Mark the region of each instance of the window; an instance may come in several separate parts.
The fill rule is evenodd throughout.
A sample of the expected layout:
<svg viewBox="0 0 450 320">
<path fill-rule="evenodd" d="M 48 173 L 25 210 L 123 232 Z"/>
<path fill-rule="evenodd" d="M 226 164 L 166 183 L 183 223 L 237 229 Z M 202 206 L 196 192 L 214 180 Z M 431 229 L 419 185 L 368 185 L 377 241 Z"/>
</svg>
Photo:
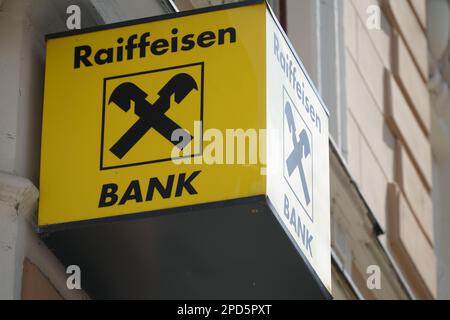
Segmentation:
<svg viewBox="0 0 450 320">
<path fill-rule="evenodd" d="M 311 78 L 314 82 L 330 112 L 329 129 L 331 138 L 345 157 L 346 154 L 346 135 L 345 80 L 344 76 L 345 66 L 344 54 L 345 52 L 343 34 L 343 5 L 342 0 L 306 0 L 300 1 L 286 0 L 286 24 L 288 36 L 296 49 Z"/>
</svg>

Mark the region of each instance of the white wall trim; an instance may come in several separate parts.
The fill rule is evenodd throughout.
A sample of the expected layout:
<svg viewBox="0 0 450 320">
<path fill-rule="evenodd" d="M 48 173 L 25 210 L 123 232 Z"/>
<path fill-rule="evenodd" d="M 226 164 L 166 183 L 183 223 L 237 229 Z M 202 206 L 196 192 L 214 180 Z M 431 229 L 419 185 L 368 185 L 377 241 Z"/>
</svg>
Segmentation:
<svg viewBox="0 0 450 320">
<path fill-rule="evenodd" d="M 0 172 L 0 201 L 16 209 L 18 214 L 24 217 L 32 224 L 36 225 L 36 220 L 37 204 L 39 193 L 36 187 L 27 179 L 23 178 Z"/>
<path fill-rule="evenodd" d="M 64 267 L 48 248 L 42 242 L 36 232 L 37 224 L 37 211 L 39 194 L 38 190 L 28 179 L 0 172 L 0 299 L 21 299 L 23 264 L 25 257 L 38 267 L 64 299 L 89 299 L 88 295 L 83 290 L 68 290 L 66 283 L 67 278 Z"/>
</svg>

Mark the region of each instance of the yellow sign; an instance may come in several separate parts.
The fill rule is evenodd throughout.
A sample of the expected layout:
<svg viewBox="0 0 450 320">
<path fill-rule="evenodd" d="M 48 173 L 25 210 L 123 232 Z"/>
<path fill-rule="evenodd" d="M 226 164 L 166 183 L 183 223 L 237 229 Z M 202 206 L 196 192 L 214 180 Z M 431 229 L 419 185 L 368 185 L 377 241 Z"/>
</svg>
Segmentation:
<svg viewBox="0 0 450 320">
<path fill-rule="evenodd" d="M 331 288 L 329 164 L 328 112 L 287 37 L 264 1 L 254 1 L 149 19 L 48 37 L 47 48 L 41 162 L 39 228 L 51 228 L 58 224 L 144 213 L 153 214 L 157 211 L 259 196 L 264 196 L 268 206 L 297 249 L 311 265 L 327 288 Z"/>
<path fill-rule="evenodd" d="M 263 3 L 221 10 L 158 18 L 118 27 L 111 27 L 52 36 L 47 39 L 46 69 L 42 142 L 39 221 L 39 227 L 63 223 L 102 218 L 227 200 L 265 194 L 266 187 L 261 162 L 212 165 L 203 161 L 206 153 L 215 153 L 209 146 L 214 138 L 210 130 L 220 131 L 225 136 L 228 129 L 258 130 L 266 128 L 265 109 L 265 17 L 266 7 Z M 238 157 L 236 143 L 234 155 Z"/>
</svg>

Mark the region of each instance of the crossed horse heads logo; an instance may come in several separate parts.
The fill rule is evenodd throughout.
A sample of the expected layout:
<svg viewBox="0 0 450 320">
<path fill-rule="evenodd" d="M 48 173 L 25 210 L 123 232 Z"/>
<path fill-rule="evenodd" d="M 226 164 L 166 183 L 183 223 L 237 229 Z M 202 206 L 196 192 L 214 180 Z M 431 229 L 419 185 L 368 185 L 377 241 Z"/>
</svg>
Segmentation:
<svg viewBox="0 0 450 320">
<path fill-rule="evenodd" d="M 189 74 L 183 73 L 179 73 L 171 78 L 158 92 L 159 97 L 154 103 L 150 103 L 147 99 L 148 94 L 136 85 L 130 82 L 125 82 L 117 86 L 112 93 L 109 100 L 109 104 L 114 103 L 125 112 L 128 112 L 131 107 L 131 102 L 134 101 L 134 112 L 139 118 L 128 130 L 109 150 L 118 158 L 122 159 L 138 142 L 148 131 L 152 128 L 181 150 L 189 144 L 193 137 L 165 114 L 171 107 L 171 96 L 174 95 L 175 103 L 180 104 L 192 90 L 198 90 L 197 83 Z M 173 133 L 177 131 L 177 139 L 174 139 Z"/>
<path fill-rule="evenodd" d="M 311 153 L 311 148 L 309 138 L 307 133 L 305 129 L 301 130 L 300 134 L 297 137 L 297 130 L 291 105 L 289 102 L 286 102 L 285 107 L 285 113 L 289 130 L 294 148 L 286 160 L 286 166 L 288 173 L 289 177 L 291 177 L 296 169 L 298 169 L 299 174 L 305 200 L 307 207 L 311 201 L 310 195 L 305 175 L 305 171 L 303 165 L 303 160 L 309 157 Z"/>
</svg>

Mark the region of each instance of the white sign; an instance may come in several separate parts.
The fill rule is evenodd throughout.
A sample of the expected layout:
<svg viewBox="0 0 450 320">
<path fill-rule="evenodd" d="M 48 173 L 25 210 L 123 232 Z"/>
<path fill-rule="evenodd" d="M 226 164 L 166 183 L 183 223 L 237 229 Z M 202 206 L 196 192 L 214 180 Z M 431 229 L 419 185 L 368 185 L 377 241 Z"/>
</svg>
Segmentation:
<svg viewBox="0 0 450 320">
<path fill-rule="evenodd" d="M 331 292 L 330 216 L 328 113 L 296 54 L 279 26 L 268 11 L 266 27 L 267 91 L 267 126 L 268 130 L 267 147 L 267 195 L 276 216 L 301 254 L 305 257 L 327 289 Z"/>
</svg>

